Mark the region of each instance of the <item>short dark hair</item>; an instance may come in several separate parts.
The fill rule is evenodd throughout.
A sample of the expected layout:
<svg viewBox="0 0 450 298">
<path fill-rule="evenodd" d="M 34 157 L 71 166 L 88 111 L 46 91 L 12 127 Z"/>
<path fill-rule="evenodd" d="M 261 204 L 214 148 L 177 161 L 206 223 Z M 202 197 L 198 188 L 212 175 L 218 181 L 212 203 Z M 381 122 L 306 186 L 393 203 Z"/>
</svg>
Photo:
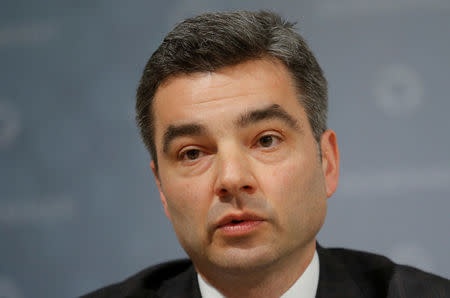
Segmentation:
<svg viewBox="0 0 450 298">
<path fill-rule="evenodd" d="M 286 65 L 295 82 L 299 95 L 299 101 L 305 109 L 316 141 L 320 144 L 320 137 L 326 129 L 327 109 L 327 83 L 322 71 L 313 54 L 302 37 L 293 30 L 294 24 L 283 19 L 278 15 L 272 12 L 264 11 L 251 12 L 247 11 L 234 11 L 230 12 L 219 12 L 202 14 L 185 20 L 178 24 L 165 38 L 162 43 L 150 58 L 146 65 L 137 91 L 136 118 L 142 138 L 154 161 L 156 169 L 158 169 L 157 155 L 154 137 L 154 113 L 152 104 L 156 90 L 164 81 L 173 76 L 198 72 L 213 72 L 227 66 L 231 66 L 254 59 L 260 59 L 266 57 L 274 57 Z"/>
</svg>

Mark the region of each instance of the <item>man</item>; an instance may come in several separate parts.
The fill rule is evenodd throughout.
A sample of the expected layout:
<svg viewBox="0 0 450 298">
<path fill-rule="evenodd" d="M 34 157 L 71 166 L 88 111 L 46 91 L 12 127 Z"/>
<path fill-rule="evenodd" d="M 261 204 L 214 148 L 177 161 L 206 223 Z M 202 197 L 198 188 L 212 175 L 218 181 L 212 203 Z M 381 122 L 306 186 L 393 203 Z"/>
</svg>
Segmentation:
<svg viewBox="0 0 450 298">
<path fill-rule="evenodd" d="M 321 248 L 316 242 L 316 237 L 325 219 L 328 198 L 335 192 L 338 183 L 339 155 L 335 132 L 326 128 L 327 100 L 327 85 L 321 69 L 302 38 L 294 32 L 291 24 L 272 13 L 263 12 L 233 12 L 204 14 L 184 21 L 169 33 L 146 65 L 137 94 L 137 119 L 144 141 L 152 156 L 151 165 L 165 211 L 181 244 L 191 259 L 151 267 L 122 282 L 97 291 L 85 297 L 445 297 L 450 295 L 449 281 L 410 267 L 397 265 L 384 257 L 350 250 Z"/>
</svg>

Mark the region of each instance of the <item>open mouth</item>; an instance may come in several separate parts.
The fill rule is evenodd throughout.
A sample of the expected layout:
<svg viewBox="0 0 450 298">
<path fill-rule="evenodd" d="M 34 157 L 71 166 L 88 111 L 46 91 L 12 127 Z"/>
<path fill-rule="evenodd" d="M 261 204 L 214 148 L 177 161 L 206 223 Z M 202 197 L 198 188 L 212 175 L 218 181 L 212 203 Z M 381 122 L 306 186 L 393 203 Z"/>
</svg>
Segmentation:
<svg viewBox="0 0 450 298">
<path fill-rule="evenodd" d="M 218 222 L 216 223 L 216 227 L 219 228 L 229 226 L 233 226 L 246 225 L 262 221 L 265 221 L 262 217 L 248 213 L 244 213 L 240 214 L 230 214 L 224 217 Z"/>
<path fill-rule="evenodd" d="M 232 219 L 231 224 L 238 224 L 244 222 L 244 220 L 233 220 Z"/>
<path fill-rule="evenodd" d="M 247 235 L 251 233 L 257 229 L 260 224 L 265 221 L 261 219 L 254 219 L 248 218 L 250 219 L 234 219 L 223 221 L 223 224 L 218 225 L 218 229 L 222 235 L 229 237 L 237 237 Z"/>
</svg>

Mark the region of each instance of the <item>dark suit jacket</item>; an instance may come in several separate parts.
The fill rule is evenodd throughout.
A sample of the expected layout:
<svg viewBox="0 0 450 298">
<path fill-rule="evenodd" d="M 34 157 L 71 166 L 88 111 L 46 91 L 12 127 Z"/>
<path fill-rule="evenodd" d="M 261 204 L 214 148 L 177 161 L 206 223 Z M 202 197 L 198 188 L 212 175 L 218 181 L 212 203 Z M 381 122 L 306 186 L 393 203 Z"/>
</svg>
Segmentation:
<svg viewBox="0 0 450 298">
<path fill-rule="evenodd" d="M 317 245 L 317 251 L 319 256 L 320 268 L 318 289 L 316 294 L 316 298 L 353 297 L 371 297 L 375 298 L 386 297 L 392 298 L 403 297 L 407 298 L 416 297 L 427 298 L 450 297 L 450 281 L 446 279 L 430 274 L 408 266 L 398 265 L 383 256 L 362 252 L 344 249 L 326 249 Z M 148 298 L 152 297 L 167 298 L 201 297 L 195 270 L 190 260 L 178 260 L 147 268 L 122 282 L 108 286 L 82 297 L 87 298 L 119 298 L 127 297 L 132 298 Z"/>
</svg>

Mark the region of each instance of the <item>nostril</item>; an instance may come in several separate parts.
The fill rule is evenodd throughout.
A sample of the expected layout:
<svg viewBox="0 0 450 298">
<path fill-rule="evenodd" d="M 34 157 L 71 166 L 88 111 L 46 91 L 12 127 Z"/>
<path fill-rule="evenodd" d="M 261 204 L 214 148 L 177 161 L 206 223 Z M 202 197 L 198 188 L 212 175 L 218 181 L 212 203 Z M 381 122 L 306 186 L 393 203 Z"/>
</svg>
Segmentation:
<svg viewBox="0 0 450 298">
<path fill-rule="evenodd" d="M 222 195 L 224 195 L 228 193 L 228 192 L 225 188 L 221 188 L 223 189 L 220 189 L 219 193 Z"/>
<path fill-rule="evenodd" d="M 253 186 L 249 185 L 243 185 L 240 189 L 240 191 L 250 194 L 252 194 L 255 190 L 255 188 Z"/>
<path fill-rule="evenodd" d="M 253 193 L 255 189 L 254 188 L 253 186 L 249 185 L 243 185 L 238 189 L 232 189 L 234 188 L 229 189 L 225 187 L 220 188 L 215 191 L 216 195 L 217 195 L 223 198 L 224 197 L 226 197 L 230 195 L 235 195 L 239 192 Z"/>
</svg>

